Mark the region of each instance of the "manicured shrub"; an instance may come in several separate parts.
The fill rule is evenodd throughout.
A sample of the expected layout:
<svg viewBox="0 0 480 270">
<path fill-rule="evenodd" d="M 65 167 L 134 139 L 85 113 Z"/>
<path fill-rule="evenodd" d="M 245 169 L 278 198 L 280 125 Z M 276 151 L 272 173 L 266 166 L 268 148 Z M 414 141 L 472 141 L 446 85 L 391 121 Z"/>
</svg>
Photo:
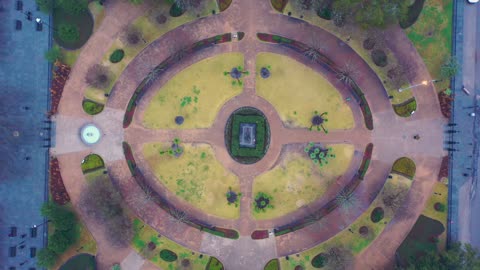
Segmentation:
<svg viewBox="0 0 480 270">
<path fill-rule="evenodd" d="M 317 15 L 322 18 L 326 20 L 331 20 L 332 18 L 332 10 L 330 8 L 326 7 L 326 8 L 319 9 Z"/>
<path fill-rule="evenodd" d="M 371 221 L 375 223 L 377 223 L 381 221 L 384 217 L 384 212 L 383 208 L 379 207 L 378 207 L 374 209 L 371 214 Z"/>
<path fill-rule="evenodd" d="M 94 115 L 98 114 L 103 111 L 105 105 L 97 103 L 93 101 L 85 99 L 82 103 L 83 110 L 88 114 L 90 115 Z"/>
<path fill-rule="evenodd" d="M 314 268 L 321 268 L 327 265 L 328 261 L 328 255 L 325 253 L 321 253 L 317 255 L 312 259 L 311 263 Z"/>
<path fill-rule="evenodd" d="M 80 36 L 78 27 L 72 24 L 69 24 L 65 23 L 58 26 L 58 37 L 63 41 L 68 43 L 72 43 L 76 42 L 79 38 Z"/>
<path fill-rule="evenodd" d="M 372 60 L 376 66 L 385 67 L 388 63 L 387 55 L 386 54 L 383 50 L 377 49 L 378 50 L 373 50 L 371 54 Z"/>
<path fill-rule="evenodd" d="M 445 204 L 438 202 L 434 204 L 434 209 L 439 212 L 444 212 L 445 210 Z"/>
<path fill-rule="evenodd" d="M 117 49 L 111 54 L 109 59 L 111 63 L 117 63 L 121 61 L 124 57 L 125 53 L 123 49 Z"/>
<path fill-rule="evenodd" d="M 177 254 L 172 251 L 167 249 L 164 249 L 160 251 L 160 258 L 163 260 L 167 262 L 171 262 L 176 261 L 178 257 Z"/>
<path fill-rule="evenodd" d="M 369 50 L 373 49 L 375 45 L 375 40 L 372 38 L 368 38 L 363 41 L 363 45 L 364 49 Z"/>
<path fill-rule="evenodd" d="M 369 230 L 367 226 L 363 226 L 359 228 L 359 234 L 363 236 L 367 236 L 369 232 Z"/>
<path fill-rule="evenodd" d="M 185 10 L 184 10 L 175 2 L 171 7 L 169 13 L 171 17 L 178 17 L 182 16 L 185 12 Z"/>
<path fill-rule="evenodd" d="M 273 259 L 271 260 L 265 265 L 264 270 L 280 270 L 280 266 L 279 261 L 278 259 Z"/>
<path fill-rule="evenodd" d="M 272 204 L 273 197 L 263 192 L 258 192 L 253 203 L 254 208 L 255 212 L 264 212 L 269 208 L 274 208 L 274 206 Z"/>
</svg>

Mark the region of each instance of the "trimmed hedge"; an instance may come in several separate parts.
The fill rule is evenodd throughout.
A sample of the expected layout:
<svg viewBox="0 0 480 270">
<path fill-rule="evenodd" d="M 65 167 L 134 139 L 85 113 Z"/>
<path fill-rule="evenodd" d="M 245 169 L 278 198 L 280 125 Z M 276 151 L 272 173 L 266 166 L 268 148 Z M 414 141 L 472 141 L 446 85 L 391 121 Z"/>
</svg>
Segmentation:
<svg viewBox="0 0 480 270">
<path fill-rule="evenodd" d="M 167 249 L 162 249 L 159 254 L 161 259 L 167 262 L 171 262 L 176 261 L 178 257 L 176 253 L 172 251 Z"/>
<path fill-rule="evenodd" d="M 312 259 L 311 263 L 314 268 L 321 268 L 327 265 L 328 261 L 328 255 L 324 253 L 321 253 L 317 255 Z"/>
<path fill-rule="evenodd" d="M 99 155 L 95 154 L 90 154 L 84 158 L 84 162 L 81 165 L 82 170 L 83 174 L 94 171 L 98 169 L 105 168 L 105 165 L 103 160 Z"/>
<path fill-rule="evenodd" d="M 90 115 L 94 115 L 98 114 L 103 111 L 104 107 L 104 105 L 103 105 L 87 99 L 84 99 L 82 103 L 83 110 L 88 114 Z"/>
<path fill-rule="evenodd" d="M 384 212 L 383 208 L 379 207 L 376 207 L 371 213 L 371 221 L 375 223 L 377 223 L 381 221 L 384 217 Z"/>
<path fill-rule="evenodd" d="M 401 158 L 395 161 L 392 167 L 392 172 L 402 175 L 412 180 L 413 180 L 416 170 L 416 165 L 410 158 L 404 157 Z"/>
<path fill-rule="evenodd" d="M 216 258 L 214 257 L 210 257 L 210 259 L 206 267 L 206 270 L 224 270 L 223 264 Z"/>
<path fill-rule="evenodd" d="M 278 259 L 273 259 L 271 260 L 265 265 L 264 270 L 280 270 L 280 264 Z"/>
<path fill-rule="evenodd" d="M 396 114 L 402 117 L 410 117 L 415 110 L 416 112 L 417 106 L 416 100 L 414 97 L 410 99 L 401 104 L 393 105 L 393 108 Z"/>
<path fill-rule="evenodd" d="M 182 16 L 185 12 L 186 11 L 182 9 L 177 5 L 176 1 L 171 7 L 169 11 L 169 15 L 172 17 L 178 17 Z"/>
<path fill-rule="evenodd" d="M 380 67 L 385 67 L 388 63 L 388 59 L 386 53 L 382 50 L 376 49 L 371 52 L 371 57 L 374 64 Z"/>
<path fill-rule="evenodd" d="M 123 49 L 117 49 L 111 54 L 109 59 L 111 63 L 117 63 L 121 61 L 124 57 L 125 53 Z"/>
</svg>

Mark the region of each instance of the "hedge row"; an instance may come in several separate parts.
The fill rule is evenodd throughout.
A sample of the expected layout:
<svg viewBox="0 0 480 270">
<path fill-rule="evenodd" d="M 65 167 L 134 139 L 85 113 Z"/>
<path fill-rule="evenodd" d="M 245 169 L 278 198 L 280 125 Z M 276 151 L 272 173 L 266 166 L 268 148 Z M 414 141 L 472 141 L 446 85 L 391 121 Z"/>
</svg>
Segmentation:
<svg viewBox="0 0 480 270">
<path fill-rule="evenodd" d="M 147 76 L 139 85 L 136 89 L 131 98 L 128 104 L 124 118 L 123 123 L 123 127 L 126 128 L 131 124 L 138 101 L 149 87 L 156 80 L 172 66 L 180 61 L 186 55 L 192 54 L 211 46 L 222 43 L 231 42 L 231 33 L 227 33 L 225 34 L 219 35 L 202 40 L 198 42 L 194 43 L 187 47 L 171 55 L 161 63 L 152 70 L 150 74 L 155 74 L 152 76 Z"/>
</svg>

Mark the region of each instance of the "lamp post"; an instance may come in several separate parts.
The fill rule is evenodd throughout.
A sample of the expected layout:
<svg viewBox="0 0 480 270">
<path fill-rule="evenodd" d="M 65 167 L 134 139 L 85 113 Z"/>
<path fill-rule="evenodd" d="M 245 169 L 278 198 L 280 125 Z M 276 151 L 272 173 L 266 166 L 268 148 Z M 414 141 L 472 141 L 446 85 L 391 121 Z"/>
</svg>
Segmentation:
<svg viewBox="0 0 480 270">
<path fill-rule="evenodd" d="M 36 18 L 35 19 L 36 23 L 39 24 L 44 24 L 48 26 L 46 27 L 48 27 L 54 31 L 55 31 L 55 29 L 47 23 L 43 21 L 42 20 L 42 19 L 38 17 Z"/>
<path fill-rule="evenodd" d="M 425 80 L 418 84 L 413 85 L 405 88 L 402 88 L 398 89 L 399 94 L 400 93 L 404 91 L 405 90 L 406 90 L 417 87 L 422 85 L 426 86 L 427 85 L 431 82 L 435 82 L 439 81 L 434 79 L 430 81 Z"/>
</svg>

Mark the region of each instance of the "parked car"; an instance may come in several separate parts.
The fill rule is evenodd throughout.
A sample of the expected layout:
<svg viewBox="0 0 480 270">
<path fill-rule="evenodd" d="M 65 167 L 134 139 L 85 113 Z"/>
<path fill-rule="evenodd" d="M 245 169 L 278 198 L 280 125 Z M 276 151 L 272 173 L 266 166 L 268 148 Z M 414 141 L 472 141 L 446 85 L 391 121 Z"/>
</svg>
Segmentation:
<svg viewBox="0 0 480 270">
<path fill-rule="evenodd" d="M 480 1 L 478 0 L 467 0 L 467 2 L 471 4 L 477 3 Z"/>
</svg>

